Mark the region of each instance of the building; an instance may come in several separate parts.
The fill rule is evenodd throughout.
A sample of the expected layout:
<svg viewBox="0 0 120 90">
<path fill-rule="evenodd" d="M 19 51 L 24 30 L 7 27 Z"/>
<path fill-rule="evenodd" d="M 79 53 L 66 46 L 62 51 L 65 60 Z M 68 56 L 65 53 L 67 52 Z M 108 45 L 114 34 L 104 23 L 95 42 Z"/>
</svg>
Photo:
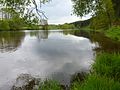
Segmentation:
<svg viewBox="0 0 120 90">
<path fill-rule="evenodd" d="M 5 19 L 10 19 L 11 17 L 10 13 L 8 13 L 1 9 L 4 9 L 3 6 L 0 6 L 0 20 Z"/>
<path fill-rule="evenodd" d="M 40 21 L 40 25 L 44 25 L 42 26 L 47 25 L 48 25 L 48 23 L 46 19 L 41 19 Z"/>
</svg>

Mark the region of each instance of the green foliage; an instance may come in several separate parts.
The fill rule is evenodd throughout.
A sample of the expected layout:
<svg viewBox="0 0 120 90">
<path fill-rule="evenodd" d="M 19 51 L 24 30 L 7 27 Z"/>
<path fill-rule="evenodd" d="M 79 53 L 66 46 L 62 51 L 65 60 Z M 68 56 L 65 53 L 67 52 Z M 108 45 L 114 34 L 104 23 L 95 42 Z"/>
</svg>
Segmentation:
<svg viewBox="0 0 120 90">
<path fill-rule="evenodd" d="M 113 3 L 114 5 L 115 1 L 114 4 L 112 0 L 72 0 L 73 2 L 74 14 L 78 15 L 76 16 L 81 16 L 81 17 L 91 13 L 93 15 L 97 15 L 99 11 L 104 10 L 104 12 L 108 11 L 111 10 L 109 11 L 113 10 Z"/>
<path fill-rule="evenodd" d="M 100 1 L 104 4 L 99 8 L 99 12 L 98 10 L 97 13 L 93 19 L 91 23 L 93 24 L 91 25 L 93 28 L 94 29 L 102 29 L 100 28 L 105 29 L 106 29 L 111 27 L 115 19 L 113 18 L 115 18 L 114 15 L 113 5 L 111 0 L 102 0 Z"/>
<path fill-rule="evenodd" d="M 31 25 L 33 24 L 29 25 L 25 28 L 22 29 L 25 30 L 25 29 L 28 30 L 39 30 L 43 28 L 37 25 Z"/>
<path fill-rule="evenodd" d="M 60 29 L 60 25 L 48 25 L 48 29 L 51 30 L 56 29 Z"/>
<path fill-rule="evenodd" d="M 29 29 L 33 29 L 31 30 L 35 29 L 39 29 L 39 25 L 37 25 L 38 21 L 38 19 L 37 18 L 33 18 L 33 20 L 27 20 L 27 23 L 25 19 L 26 18 L 20 18 L 19 14 L 15 13 L 17 14 L 13 14 L 15 15 L 9 19 L 5 19 L 0 21 L 0 29 L 3 30 L 18 30 Z"/>
<path fill-rule="evenodd" d="M 112 1 L 114 5 L 113 5 L 115 12 L 115 14 L 116 18 L 120 18 L 120 0 L 112 0 Z"/>
<path fill-rule="evenodd" d="M 19 30 L 25 25 L 23 20 L 20 18 L 15 17 L 9 20 L 9 25 L 11 30 Z"/>
<path fill-rule="evenodd" d="M 53 80 L 47 80 L 45 81 L 41 83 L 40 82 L 39 89 L 37 90 L 61 90 L 61 87 L 59 83 Z"/>
<path fill-rule="evenodd" d="M 74 24 L 70 24 L 64 23 L 66 24 L 60 25 L 60 29 L 75 29 L 75 28 Z"/>
<path fill-rule="evenodd" d="M 90 75 L 83 84 L 81 84 L 78 82 L 74 82 L 72 86 L 71 90 L 120 90 L 120 83 L 116 81 L 115 83 L 115 81 L 104 76 L 100 77 L 102 76 L 96 75 Z"/>
<path fill-rule="evenodd" d="M 75 28 L 74 24 L 70 24 L 66 23 L 65 24 L 53 25 L 48 25 L 48 29 L 51 29 L 49 30 L 54 29 L 75 29 Z"/>
<path fill-rule="evenodd" d="M 105 32 L 106 36 L 107 36 L 113 39 L 114 40 L 120 41 L 120 27 L 119 26 L 115 27 L 117 26 L 111 28 Z"/>
<path fill-rule="evenodd" d="M 16 13 L 20 15 L 19 16 L 22 18 L 26 18 L 26 21 L 30 21 L 31 20 L 35 22 L 36 22 L 38 18 L 39 19 L 43 18 L 41 17 L 47 18 L 44 14 L 44 12 L 40 10 L 41 6 L 47 2 L 52 1 L 50 0 L 37 0 L 39 1 L 33 0 L 0 0 L 0 5 L 3 7 L 1 8 L 0 9 L 6 13 L 11 14 L 9 15 L 13 18 L 16 14 Z M 32 22 L 31 22 L 32 24 L 34 23 Z M 32 4 L 32 8 L 31 6 Z M 37 19 L 35 18 L 37 17 Z"/>
<path fill-rule="evenodd" d="M 46 4 L 44 3 L 51 1 L 49 0 L 38 0 L 38 2 L 35 1 L 37 0 L 0 0 L 0 4 L 6 6 L 6 9 L 8 7 L 14 9 L 14 11 L 18 11 L 17 12 L 22 14 L 26 11 L 24 10 L 27 10 L 28 7 L 32 5 L 31 4 L 35 5 L 35 6 L 37 10 L 37 6 L 36 6 L 39 1 L 41 5 L 42 4 Z"/>
<path fill-rule="evenodd" d="M 117 3 L 112 1 L 114 0 L 72 0 L 73 2 L 74 14 L 78 15 L 76 16 L 80 16 L 82 17 L 88 14 L 91 14 L 93 18 L 93 20 L 91 22 L 91 28 L 95 29 L 99 29 L 103 28 L 104 29 L 108 28 L 112 26 L 115 20 L 116 13 L 114 12 L 116 12 L 114 6 L 115 3 Z"/>
<path fill-rule="evenodd" d="M 73 2 L 74 14 L 78 15 L 76 16 L 81 16 L 81 17 L 88 14 L 93 11 L 95 7 L 94 7 L 96 3 L 96 1 L 93 7 L 93 2 L 96 0 L 72 0 Z"/>
<path fill-rule="evenodd" d="M 0 20 L 0 30 L 10 30 L 9 24 L 8 21 L 4 20 Z"/>
<path fill-rule="evenodd" d="M 101 76 L 105 76 L 111 78 L 113 78 L 115 80 L 119 80 L 120 82 L 120 54 L 113 54 L 103 53 L 101 54 L 96 57 L 96 61 L 94 65 L 93 64 L 93 69 L 95 73 Z"/>
</svg>

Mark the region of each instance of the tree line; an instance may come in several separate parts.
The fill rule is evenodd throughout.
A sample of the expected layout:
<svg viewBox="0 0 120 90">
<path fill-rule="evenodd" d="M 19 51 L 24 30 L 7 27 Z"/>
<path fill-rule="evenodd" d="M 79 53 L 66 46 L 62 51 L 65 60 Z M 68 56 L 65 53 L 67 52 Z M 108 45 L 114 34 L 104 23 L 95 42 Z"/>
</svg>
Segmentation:
<svg viewBox="0 0 120 90">
<path fill-rule="evenodd" d="M 41 10 L 41 6 L 46 3 L 50 1 L 51 0 L 0 0 L 0 4 L 1 6 L 0 11 L 2 12 L 2 16 L 0 21 L 0 25 L 1 27 L 0 29 L 19 29 L 22 27 L 35 27 L 35 25 L 39 25 L 38 24 L 43 17 L 46 18 L 47 18 L 44 13 L 45 12 Z M 3 24 L 3 28 L 2 26 Z"/>
</svg>

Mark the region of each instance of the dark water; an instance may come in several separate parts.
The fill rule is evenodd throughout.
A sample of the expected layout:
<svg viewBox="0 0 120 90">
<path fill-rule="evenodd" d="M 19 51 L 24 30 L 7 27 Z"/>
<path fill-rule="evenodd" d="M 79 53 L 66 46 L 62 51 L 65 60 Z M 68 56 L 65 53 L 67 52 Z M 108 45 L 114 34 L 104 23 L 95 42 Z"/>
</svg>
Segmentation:
<svg viewBox="0 0 120 90">
<path fill-rule="evenodd" d="M 5 32 L 0 32 L 0 90 L 2 90 L 2 88 L 7 86 L 11 86 L 16 78 L 16 77 L 22 73 L 25 73 L 30 74 L 34 76 L 38 76 L 41 78 L 52 78 L 59 81 L 63 84 L 69 84 L 72 76 L 76 73 L 83 72 L 89 72 L 91 65 L 94 61 L 95 56 L 96 52 L 100 51 L 102 50 L 111 52 L 116 51 L 120 51 L 120 43 L 116 42 L 113 41 L 107 38 L 102 34 L 96 33 L 88 33 L 81 31 L 69 31 L 55 30 L 53 31 L 25 31 Z"/>
</svg>

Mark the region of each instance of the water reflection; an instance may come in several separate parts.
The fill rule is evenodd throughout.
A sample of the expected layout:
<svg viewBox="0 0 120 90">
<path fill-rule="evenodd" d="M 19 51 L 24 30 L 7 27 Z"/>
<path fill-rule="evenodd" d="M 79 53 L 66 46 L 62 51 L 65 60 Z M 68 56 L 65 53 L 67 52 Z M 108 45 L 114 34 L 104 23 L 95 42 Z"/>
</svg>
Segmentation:
<svg viewBox="0 0 120 90">
<path fill-rule="evenodd" d="M 0 54 L 0 89 L 2 88 L 3 90 L 2 86 L 10 84 L 11 81 L 17 77 L 17 75 L 21 75 L 19 74 L 24 73 L 30 74 L 35 76 L 37 75 L 42 78 L 53 78 L 60 81 L 61 83 L 65 84 L 69 84 L 71 75 L 72 75 L 77 72 L 84 72 L 82 71 L 88 72 L 91 66 L 91 63 L 93 63 L 94 53 L 93 49 L 92 51 L 94 45 L 91 43 L 89 39 L 83 37 L 79 37 L 74 35 L 71 35 L 71 33 L 67 33 L 66 35 L 61 31 L 25 31 L 25 33 L 21 32 L 15 32 L 19 34 L 15 34 L 17 35 L 11 33 L 8 40 L 12 39 L 7 43 L 11 45 L 9 42 L 19 41 L 21 41 L 22 42 L 22 46 L 19 42 L 19 45 L 21 45 L 15 52 L 5 53 L 7 52 L 1 53 Z M 1 36 L 2 39 L 5 36 Z M 24 35 L 25 35 L 25 39 L 24 40 Z M 13 42 L 12 46 L 14 44 Z M 13 38 L 12 36 L 13 34 Z"/>
<path fill-rule="evenodd" d="M 120 42 L 119 42 L 112 40 L 104 35 L 103 33 L 93 32 L 94 31 L 90 32 L 87 32 L 83 30 L 76 30 L 72 31 L 65 31 L 63 32 L 65 35 L 70 34 L 77 36 L 82 37 L 88 38 L 91 42 L 92 43 L 94 43 L 96 47 L 95 46 L 94 50 L 100 52 L 98 51 L 112 52 L 120 52 Z"/>
<path fill-rule="evenodd" d="M 92 43 L 95 43 L 98 47 L 94 49 L 97 51 L 101 51 L 110 52 L 120 52 L 120 42 L 114 41 L 104 36 L 104 34 L 100 33 L 91 33 L 90 35 L 90 39 Z M 99 45 L 100 46 L 98 46 L 98 45 Z"/>
<path fill-rule="evenodd" d="M 30 34 L 31 37 L 35 37 L 34 36 L 38 38 L 38 40 L 44 39 L 48 39 L 49 32 L 47 31 L 49 30 L 44 30 L 42 31 L 31 31 Z"/>
<path fill-rule="evenodd" d="M 22 41 L 23 41 L 25 36 L 25 32 L 0 32 L 0 52 L 4 53 L 2 52 L 16 51 L 19 46 L 21 46 Z"/>
</svg>

